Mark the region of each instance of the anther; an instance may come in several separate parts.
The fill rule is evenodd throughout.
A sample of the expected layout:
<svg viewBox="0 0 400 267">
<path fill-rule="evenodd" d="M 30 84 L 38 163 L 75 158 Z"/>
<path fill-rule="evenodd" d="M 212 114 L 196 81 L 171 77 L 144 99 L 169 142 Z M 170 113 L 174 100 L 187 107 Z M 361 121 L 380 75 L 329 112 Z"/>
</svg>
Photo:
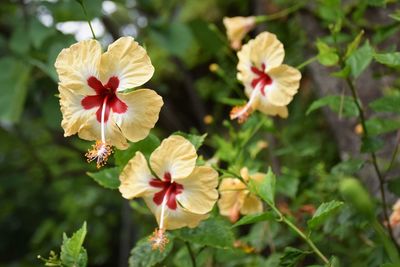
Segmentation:
<svg viewBox="0 0 400 267">
<path fill-rule="evenodd" d="M 160 229 L 156 228 L 152 235 L 149 237 L 149 241 L 151 244 L 153 250 L 157 250 L 157 249 L 161 252 L 164 250 L 166 245 L 168 244 L 169 240 L 167 237 L 164 229 Z"/>
<path fill-rule="evenodd" d="M 113 152 L 112 147 L 112 146 L 98 140 L 95 144 L 93 144 L 91 149 L 88 149 L 88 151 L 85 155 L 87 158 L 88 163 L 93 162 L 91 161 L 96 160 L 96 166 L 98 169 L 105 165 L 106 164 L 109 157 L 112 153 Z"/>
</svg>

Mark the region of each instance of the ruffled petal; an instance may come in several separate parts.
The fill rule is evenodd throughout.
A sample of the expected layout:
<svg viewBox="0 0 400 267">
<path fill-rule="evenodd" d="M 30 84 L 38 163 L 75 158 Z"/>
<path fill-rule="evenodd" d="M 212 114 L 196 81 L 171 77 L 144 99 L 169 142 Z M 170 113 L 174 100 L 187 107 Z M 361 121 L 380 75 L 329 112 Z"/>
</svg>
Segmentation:
<svg viewBox="0 0 400 267">
<path fill-rule="evenodd" d="M 300 83 L 301 75 L 300 71 L 294 68 L 287 65 L 282 65 L 270 70 L 268 73 L 272 80 L 272 85 L 266 86 L 265 91 L 267 100 L 272 104 L 278 106 L 284 106 L 290 103 L 294 96 L 298 91 Z"/>
<path fill-rule="evenodd" d="M 90 39 L 92 40 L 85 40 L 72 45 L 68 48 L 62 50 L 56 59 L 55 66 L 57 72 L 60 80 L 59 84 L 72 91 L 84 95 L 88 95 L 95 94 L 95 90 L 88 85 L 88 79 L 91 77 L 99 77 L 99 70 L 101 55 L 101 47 L 98 41 Z"/>
<path fill-rule="evenodd" d="M 153 128 L 159 117 L 159 113 L 163 103 L 162 99 L 155 91 L 147 89 L 139 89 L 126 94 L 122 93 L 117 93 L 118 98 L 128 106 L 127 111 L 121 114 L 113 113 L 114 119 L 125 137 L 132 142 L 136 142 L 145 138 L 149 134 L 149 130 Z"/>
<path fill-rule="evenodd" d="M 273 105 L 270 103 L 264 98 L 259 98 L 261 99 L 265 99 L 258 102 L 257 110 L 267 115 L 273 116 L 277 116 L 277 115 L 282 118 L 287 118 L 288 116 L 288 110 L 287 106 L 277 106 Z"/>
<path fill-rule="evenodd" d="M 245 198 L 242 206 L 240 210 L 240 213 L 244 215 L 260 213 L 263 211 L 263 205 L 259 198 L 247 192 L 247 194 Z"/>
<path fill-rule="evenodd" d="M 246 185 L 242 183 L 239 179 L 233 178 L 226 178 L 221 181 L 219 188 L 220 198 L 218 201 L 218 205 L 219 209 L 221 215 L 226 216 L 231 216 L 233 211 L 240 210 L 243 204 L 244 200 L 245 194 L 243 193 L 246 188 Z"/>
<path fill-rule="evenodd" d="M 197 226 L 203 220 L 208 218 L 209 214 L 200 214 L 192 213 L 186 210 L 178 205 L 176 209 L 172 210 L 167 207 L 165 208 L 164 217 L 164 223 L 163 228 L 167 230 L 171 230 L 180 228 L 185 227 L 193 228 Z M 158 223 L 160 223 L 161 209 L 161 205 L 156 205 L 151 197 L 144 197 L 144 201 L 151 211 L 155 216 Z"/>
<path fill-rule="evenodd" d="M 248 88 L 252 89 L 251 85 L 251 81 L 256 77 L 254 73 L 251 70 L 251 66 L 252 68 L 253 64 L 250 57 L 251 50 L 253 46 L 254 40 L 250 40 L 247 44 L 243 45 L 241 50 L 237 53 L 238 59 L 239 59 L 237 67 L 238 72 L 237 75 L 237 79 L 242 82 L 245 87 L 250 87 Z"/>
<path fill-rule="evenodd" d="M 224 17 L 223 22 L 224 25 L 227 31 L 227 36 L 231 44 L 231 47 L 236 50 L 240 49 L 242 41 L 242 40 L 248 32 L 254 28 L 256 24 L 256 20 L 254 16 L 248 17 L 242 17 L 239 16 L 230 18 L 228 17 Z"/>
<path fill-rule="evenodd" d="M 136 152 L 135 156 L 130 160 L 124 168 L 119 178 L 121 183 L 119 187 L 119 190 L 124 198 L 129 199 L 146 196 L 153 194 L 158 190 L 157 188 L 150 186 L 150 182 L 153 177 L 148 167 L 146 159 L 141 152 Z"/>
<path fill-rule="evenodd" d="M 187 210 L 194 213 L 200 214 L 204 214 L 210 212 L 218 198 L 218 191 L 215 189 L 218 185 L 218 173 L 210 167 L 202 166 L 200 167 L 195 167 L 192 173 L 188 177 L 179 180 L 179 184 L 183 185 L 183 189 L 182 193 L 177 195 L 176 198 L 181 205 Z"/>
<path fill-rule="evenodd" d="M 69 136 L 77 133 L 83 125 L 87 122 L 89 118 L 95 116 L 95 110 L 86 110 L 82 107 L 81 102 L 84 96 L 76 94 L 72 91 L 61 86 L 59 86 L 59 93 L 62 116 L 62 120 L 61 125 L 64 130 L 64 136 Z"/>
<path fill-rule="evenodd" d="M 251 45 L 250 54 L 250 59 L 253 64 L 256 68 L 261 69 L 263 63 L 265 66 L 265 72 L 267 73 L 269 70 L 279 66 L 282 64 L 285 54 L 283 44 L 277 39 L 276 35 L 268 32 L 263 32 L 256 37 Z"/>
<path fill-rule="evenodd" d="M 193 145 L 187 140 L 183 136 L 173 135 L 165 139 L 164 139 L 159 147 L 151 154 L 150 159 L 150 165 L 152 169 L 159 178 L 163 178 L 166 173 L 169 173 L 173 181 L 174 180 L 181 179 L 186 177 L 191 174 L 195 166 L 196 161 L 197 157 L 196 151 Z"/>
<path fill-rule="evenodd" d="M 122 150 L 128 148 L 128 144 L 126 138 L 125 138 L 113 119 L 111 117 L 105 124 L 105 131 L 106 143 L 115 147 Z M 97 121 L 96 115 L 92 115 L 87 121 L 78 131 L 78 136 L 83 139 L 91 141 L 92 140 L 101 140 L 101 124 Z"/>
<path fill-rule="evenodd" d="M 118 91 L 119 91 L 140 86 L 149 80 L 152 76 L 154 72 L 154 67 L 153 67 L 145 49 L 138 44 L 132 37 L 121 37 L 109 46 L 107 52 L 104 53 L 101 58 L 101 63 L 100 76 L 103 83 L 107 82 L 109 78 L 114 76 L 119 79 L 119 84 Z"/>
</svg>

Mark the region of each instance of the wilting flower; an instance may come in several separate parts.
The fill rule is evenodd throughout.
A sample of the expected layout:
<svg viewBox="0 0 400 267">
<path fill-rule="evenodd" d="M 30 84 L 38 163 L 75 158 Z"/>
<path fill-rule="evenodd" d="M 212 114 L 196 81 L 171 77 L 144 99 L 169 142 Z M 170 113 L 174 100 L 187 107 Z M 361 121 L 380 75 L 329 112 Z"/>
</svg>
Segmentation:
<svg viewBox="0 0 400 267">
<path fill-rule="evenodd" d="M 394 227 L 400 225 L 400 199 L 398 200 L 397 200 L 392 209 L 393 209 L 393 211 L 390 217 L 389 222 L 392 227 Z"/>
<path fill-rule="evenodd" d="M 236 222 L 239 218 L 240 214 L 246 215 L 258 213 L 262 212 L 263 208 L 262 203 L 259 198 L 250 192 L 246 184 L 251 180 L 259 182 L 264 179 L 265 175 L 264 173 L 256 173 L 249 175 L 247 168 L 241 168 L 241 177 L 243 178 L 244 182 L 237 178 L 224 178 L 221 182 L 219 187 L 220 197 L 218 204 L 219 210 L 221 215 L 229 217 L 232 222 Z"/>
<path fill-rule="evenodd" d="M 242 40 L 248 32 L 252 30 L 255 27 L 256 23 L 256 19 L 254 16 L 246 17 L 236 16 L 238 17 L 232 17 L 230 18 L 226 17 L 223 19 L 223 23 L 227 31 L 227 36 L 230 42 L 231 46 L 234 50 L 238 50 L 241 48 Z"/>
<path fill-rule="evenodd" d="M 263 32 L 254 39 L 245 44 L 238 53 L 239 62 L 237 66 L 238 71 L 237 78 L 242 82 L 245 87 L 245 92 L 249 99 L 248 103 L 244 106 L 240 107 L 235 107 L 231 112 L 231 119 L 237 119 L 242 123 L 256 109 L 268 115 L 278 115 L 283 118 L 288 117 L 288 111 L 286 106 L 292 101 L 293 97 L 298 91 L 301 74 L 298 70 L 282 63 L 284 58 L 284 49 L 282 44 L 273 33 Z"/>
<path fill-rule="evenodd" d="M 107 51 L 103 53 L 99 42 L 95 40 L 87 40 L 79 42 L 61 51 L 56 60 L 55 65 L 60 80 L 59 86 L 61 110 L 63 115 L 62 126 L 65 132 L 65 137 L 78 133 L 79 137 L 86 140 L 97 140 L 93 148 L 86 155 L 89 161 L 96 160 L 98 168 L 105 164 L 112 151 L 110 147 L 115 146 L 120 149 L 124 149 L 128 147 L 127 139 L 134 142 L 144 139 L 156 123 L 163 102 L 161 97 L 154 90 L 140 89 L 129 92 L 122 91 L 142 85 L 152 77 L 154 69 L 144 48 L 139 45 L 130 37 L 122 37 L 109 46 Z"/>
<path fill-rule="evenodd" d="M 197 156 L 195 148 L 189 141 L 182 137 L 177 135 L 173 135 L 163 141 L 159 147 L 151 154 L 149 162 L 150 170 L 144 156 L 141 152 L 137 152 L 135 156 L 130 160 L 120 175 L 121 184 L 119 189 L 123 197 L 127 199 L 142 197 L 147 205 L 156 217 L 159 227 L 155 232 L 151 240 L 153 247 L 162 249 L 167 241 L 164 230 L 175 229 L 187 226 L 192 228 L 197 226 L 200 222 L 208 217 L 208 212 L 210 212 L 218 197 L 218 192 L 216 188 L 218 184 L 218 173 L 210 167 L 204 166 L 195 166 Z"/>
</svg>

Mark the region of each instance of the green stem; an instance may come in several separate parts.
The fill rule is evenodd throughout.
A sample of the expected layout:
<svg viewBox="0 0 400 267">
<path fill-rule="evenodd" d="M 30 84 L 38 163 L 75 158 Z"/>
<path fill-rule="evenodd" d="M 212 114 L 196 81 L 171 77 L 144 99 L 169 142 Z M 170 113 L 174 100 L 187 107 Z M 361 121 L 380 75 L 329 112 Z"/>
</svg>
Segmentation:
<svg viewBox="0 0 400 267">
<path fill-rule="evenodd" d="M 274 206 L 270 206 L 279 216 L 281 221 L 283 222 L 290 228 L 300 236 L 309 246 L 318 257 L 329 267 L 330 267 L 330 264 L 328 259 L 318 248 L 311 239 L 304 234 L 300 229 L 289 220 Z"/>
<path fill-rule="evenodd" d="M 295 68 L 300 70 L 301 69 L 306 66 L 317 60 L 317 56 L 315 56 L 307 60 L 295 67 Z"/>
<path fill-rule="evenodd" d="M 189 243 L 187 242 L 185 242 L 185 244 L 187 248 L 191 259 L 192 265 L 194 267 L 198 266 L 196 264 L 195 256 L 193 251 Z"/>
<path fill-rule="evenodd" d="M 242 157 L 243 151 L 246 145 L 254 136 L 260 129 L 263 126 L 264 122 L 262 119 L 254 128 L 252 132 L 239 146 L 239 152 L 237 156 L 237 159 L 240 163 Z"/>
<path fill-rule="evenodd" d="M 400 133 L 398 133 L 396 145 L 392 155 L 391 158 L 389 165 L 385 172 L 384 177 L 386 177 L 387 176 L 389 172 L 392 168 L 394 164 L 394 162 L 396 158 L 397 154 L 399 150 L 400 141 L 400 137 L 399 135 Z"/>
<path fill-rule="evenodd" d="M 83 10 L 85 16 L 89 25 L 93 38 L 93 39 L 97 39 L 92 26 L 91 22 L 87 13 L 86 6 L 85 8 L 84 1 L 78 1 L 80 4 Z"/>
<path fill-rule="evenodd" d="M 286 9 L 284 9 L 280 11 L 273 14 L 258 16 L 256 18 L 256 23 L 260 23 L 277 19 L 284 17 L 285 17 L 290 14 L 304 6 L 304 3 L 299 3 L 295 5 Z"/>
</svg>

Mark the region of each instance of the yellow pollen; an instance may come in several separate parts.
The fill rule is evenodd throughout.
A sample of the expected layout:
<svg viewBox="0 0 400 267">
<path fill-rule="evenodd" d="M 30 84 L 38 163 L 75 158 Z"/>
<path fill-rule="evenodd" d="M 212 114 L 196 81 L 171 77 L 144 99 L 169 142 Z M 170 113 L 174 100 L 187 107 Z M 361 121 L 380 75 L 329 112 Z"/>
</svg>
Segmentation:
<svg viewBox="0 0 400 267">
<path fill-rule="evenodd" d="M 164 250 L 166 245 L 168 244 L 169 240 L 166 235 L 164 229 L 160 229 L 156 228 L 153 233 L 149 238 L 149 243 L 150 241 L 153 250 L 157 250 L 157 249 L 161 252 Z"/>
<path fill-rule="evenodd" d="M 240 124 L 245 122 L 253 111 L 251 107 L 243 106 L 237 106 L 233 108 L 232 109 L 230 113 L 230 118 L 231 120 L 238 119 L 238 121 Z M 247 107 L 247 110 L 243 110 L 246 109 Z"/>
<path fill-rule="evenodd" d="M 101 141 L 97 140 L 95 144 L 93 144 L 91 149 L 88 149 L 88 151 L 85 155 L 87 158 L 88 163 L 93 162 L 91 161 L 96 160 L 96 166 L 98 169 L 105 165 L 110 155 L 113 153 L 112 146 L 105 143 Z"/>
</svg>

